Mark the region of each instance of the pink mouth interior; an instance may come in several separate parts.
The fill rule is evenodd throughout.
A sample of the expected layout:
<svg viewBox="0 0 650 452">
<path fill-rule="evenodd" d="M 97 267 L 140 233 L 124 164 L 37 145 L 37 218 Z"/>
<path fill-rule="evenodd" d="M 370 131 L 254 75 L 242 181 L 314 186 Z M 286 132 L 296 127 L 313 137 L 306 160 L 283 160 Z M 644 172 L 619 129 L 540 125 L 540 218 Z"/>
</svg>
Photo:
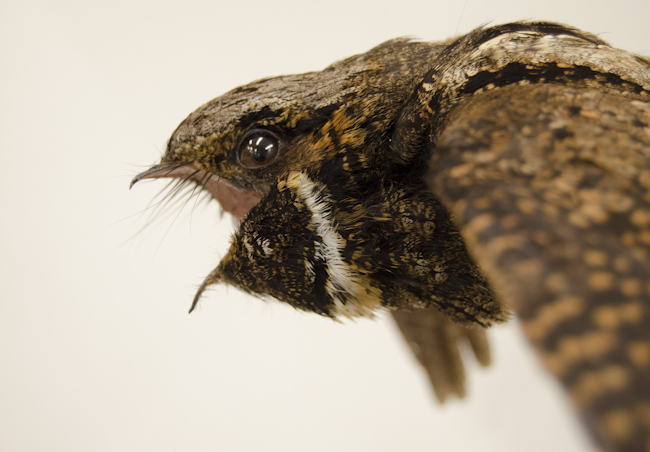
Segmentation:
<svg viewBox="0 0 650 452">
<path fill-rule="evenodd" d="M 224 210 L 232 215 L 239 221 L 261 200 L 264 195 L 263 193 L 253 189 L 243 189 L 235 187 L 223 179 L 213 175 L 204 185 L 204 189 L 210 192 L 213 198 L 216 199 Z M 189 177 L 196 181 L 200 181 L 207 178 L 207 172 L 202 170 L 198 171 L 193 164 L 188 164 L 171 169 L 161 166 L 160 170 L 152 172 L 148 174 L 143 174 L 143 179 L 150 178 L 166 178 L 185 179 Z"/>
</svg>

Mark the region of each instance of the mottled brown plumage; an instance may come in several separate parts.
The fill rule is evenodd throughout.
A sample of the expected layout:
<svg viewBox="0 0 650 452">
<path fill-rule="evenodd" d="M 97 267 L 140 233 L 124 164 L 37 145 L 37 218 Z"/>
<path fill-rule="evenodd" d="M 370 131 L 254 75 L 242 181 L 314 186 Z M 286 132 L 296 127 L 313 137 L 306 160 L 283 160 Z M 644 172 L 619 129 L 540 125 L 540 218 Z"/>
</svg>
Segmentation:
<svg viewBox="0 0 650 452">
<path fill-rule="evenodd" d="M 313 73 L 262 80 L 236 89 L 198 108 L 175 131 L 161 164 L 135 178 L 176 177 L 200 183 L 241 221 L 228 253 L 204 281 L 194 302 L 208 285 L 224 282 L 260 296 L 272 296 L 298 308 L 334 318 L 370 315 L 378 308 L 390 309 L 417 357 L 427 370 L 439 400 L 464 393 L 464 373 L 456 341 L 468 339 L 480 363 L 490 363 L 483 327 L 505 320 L 511 307 L 521 317 L 525 330 L 549 370 L 560 379 L 602 449 L 613 451 L 650 451 L 650 103 L 650 62 L 612 47 L 592 35 L 552 23 L 519 23 L 477 30 L 454 41 L 430 44 L 397 39 Z"/>
<path fill-rule="evenodd" d="M 647 182 L 650 165 L 649 105 L 645 102 L 631 101 L 616 93 L 551 85 L 512 86 L 472 99 L 457 109 L 439 140 L 428 177 L 433 190 L 444 187 L 442 199 L 465 226 L 463 234 L 476 259 L 523 322 L 524 330 L 538 350 L 547 368 L 565 383 L 571 397 L 606 450 L 648 450 L 650 425 L 650 272 L 648 257 L 649 200 Z M 504 109 L 502 94 L 512 99 Z"/>
</svg>

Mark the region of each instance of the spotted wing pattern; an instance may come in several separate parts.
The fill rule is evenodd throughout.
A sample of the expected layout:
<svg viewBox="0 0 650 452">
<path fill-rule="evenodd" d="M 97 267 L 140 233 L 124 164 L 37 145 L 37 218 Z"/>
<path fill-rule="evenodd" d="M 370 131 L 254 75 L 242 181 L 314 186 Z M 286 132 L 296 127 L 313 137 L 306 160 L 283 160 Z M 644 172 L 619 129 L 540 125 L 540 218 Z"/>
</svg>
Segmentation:
<svg viewBox="0 0 650 452">
<path fill-rule="evenodd" d="M 548 370 L 559 378 L 594 436 L 606 451 L 650 451 L 650 174 L 650 103 L 629 98 L 616 92 L 549 85 L 513 86 L 476 96 L 459 106 L 436 142 L 428 180 L 433 191 L 454 214 L 472 253 L 503 298 L 518 314 L 524 329 Z"/>
</svg>

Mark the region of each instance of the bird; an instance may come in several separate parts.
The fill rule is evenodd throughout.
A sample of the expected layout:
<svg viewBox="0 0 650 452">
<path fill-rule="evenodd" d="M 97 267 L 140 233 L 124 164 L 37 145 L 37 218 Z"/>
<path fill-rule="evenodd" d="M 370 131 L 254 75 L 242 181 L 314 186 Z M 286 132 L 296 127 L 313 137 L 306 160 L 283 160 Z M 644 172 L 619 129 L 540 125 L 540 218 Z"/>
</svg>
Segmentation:
<svg viewBox="0 0 650 452">
<path fill-rule="evenodd" d="M 430 379 L 438 400 L 464 396 L 464 370 L 459 347 L 468 341 L 480 365 L 491 363 L 486 328 L 516 317 L 546 369 L 560 381 L 583 424 L 602 451 L 650 451 L 650 60 L 611 46 L 593 34 L 552 22 L 516 22 L 489 27 L 480 27 L 463 36 L 433 43 L 398 37 L 316 72 L 262 79 L 237 88 L 200 106 L 175 129 L 160 162 L 133 178 L 131 186 L 144 179 L 171 178 L 209 193 L 238 223 L 228 251 L 200 286 L 191 306 L 191 313 L 207 287 L 224 283 L 263 299 L 273 298 L 299 309 L 336 320 L 372 316 L 380 310 L 389 310 Z"/>
</svg>

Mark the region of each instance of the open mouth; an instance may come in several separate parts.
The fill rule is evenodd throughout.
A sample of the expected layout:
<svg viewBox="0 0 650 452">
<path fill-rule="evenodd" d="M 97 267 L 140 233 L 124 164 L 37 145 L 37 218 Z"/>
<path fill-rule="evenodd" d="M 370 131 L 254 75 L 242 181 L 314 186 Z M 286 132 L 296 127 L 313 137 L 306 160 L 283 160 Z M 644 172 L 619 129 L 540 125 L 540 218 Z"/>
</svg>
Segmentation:
<svg viewBox="0 0 650 452">
<path fill-rule="evenodd" d="M 224 210 L 232 215 L 239 223 L 246 215 L 264 196 L 263 192 L 253 189 L 244 189 L 236 187 L 224 179 L 208 171 L 197 169 L 193 163 L 161 163 L 139 174 L 132 180 L 130 187 L 144 179 L 170 178 L 179 180 L 181 184 L 192 181 L 198 184 L 203 191 L 209 192 L 213 199 L 216 199 Z M 189 312 L 191 313 L 196 306 L 203 292 L 211 284 L 217 269 L 214 269 L 205 279 L 199 288 L 194 298 Z"/>
<path fill-rule="evenodd" d="M 222 178 L 214 174 L 204 170 L 200 170 L 192 163 L 161 163 L 137 175 L 132 181 L 130 187 L 143 179 L 170 178 L 178 179 L 182 181 L 186 181 L 191 180 L 201 185 L 203 190 L 209 192 L 212 197 L 217 200 L 223 209 L 239 221 L 262 199 L 264 193 L 254 189 L 243 189 L 234 186 Z"/>
</svg>

